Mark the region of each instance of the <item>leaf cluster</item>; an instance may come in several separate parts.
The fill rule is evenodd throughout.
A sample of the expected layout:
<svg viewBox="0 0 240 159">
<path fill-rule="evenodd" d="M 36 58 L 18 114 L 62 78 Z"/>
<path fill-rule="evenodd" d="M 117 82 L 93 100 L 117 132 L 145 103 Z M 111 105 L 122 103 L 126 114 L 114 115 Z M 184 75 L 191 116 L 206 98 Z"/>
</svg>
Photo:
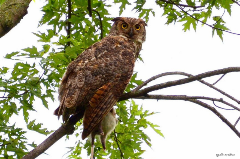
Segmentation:
<svg viewBox="0 0 240 159">
<path fill-rule="evenodd" d="M 106 144 L 107 150 L 103 151 L 101 143 L 99 137 L 95 142 L 94 154 L 96 158 L 101 158 L 99 159 L 108 158 L 112 159 L 119 158 L 126 158 L 124 159 L 133 158 L 141 158 L 140 156 L 146 151 L 141 148 L 143 143 L 144 143 L 151 147 L 151 138 L 143 131 L 148 127 L 153 129 L 158 134 L 163 137 L 163 135 L 158 128 L 159 126 L 154 124 L 147 120 L 147 117 L 156 114 L 153 112 L 149 112 L 148 110 L 144 110 L 143 107 L 136 104 L 134 100 L 129 101 L 125 100 L 127 101 L 122 101 L 117 103 L 116 111 L 118 116 L 118 124 L 115 129 L 115 131 L 110 134 L 107 140 Z M 91 152 L 91 144 L 88 139 L 86 143 L 79 141 L 77 142 L 75 148 L 71 148 L 69 158 L 73 159 L 74 158 L 81 158 L 82 147 L 87 150 L 89 156 Z M 79 130 L 77 130 L 76 137 L 79 135 Z"/>
<path fill-rule="evenodd" d="M 190 0 L 185 1 L 177 0 L 157 0 L 156 2 L 161 9 L 162 7 L 164 11 L 162 15 L 166 17 L 167 19 L 166 25 L 167 24 L 169 24 L 178 22 L 182 22 L 183 24 L 183 30 L 186 31 L 191 29 L 191 27 L 196 31 L 197 27 L 197 23 L 198 24 L 206 25 L 212 28 L 212 34 L 213 36 L 216 31 L 221 40 L 223 40 L 223 32 L 229 30 L 225 25 L 224 18 L 224 14 L 226 10 L 230 16 L 231 14 L 231 9 L 234 3 L 234 1 L 228 0 L 230 1 L 214 0 L 198 0 L 200 1 Z"/>
</svg>

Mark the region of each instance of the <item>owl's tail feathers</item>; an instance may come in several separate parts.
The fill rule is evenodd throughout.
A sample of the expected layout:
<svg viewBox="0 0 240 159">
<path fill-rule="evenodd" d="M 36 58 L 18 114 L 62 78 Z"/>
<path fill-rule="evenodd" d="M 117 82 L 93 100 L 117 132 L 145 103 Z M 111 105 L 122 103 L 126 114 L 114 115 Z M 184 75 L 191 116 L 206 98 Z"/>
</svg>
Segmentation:
<svg viewBox="0 0 240 159">
<path fill-rule="evenodd" d="M 58 116 L 58 117 L 62 114 L 59 114 L 59 107 L 54 111 L 54 115 Z"/>
<path fill-rule="evenodd" d="M 54 111 L 54 115 L 57 115 L 58 116 L 58 120 L 62 114 L 63 116 L 63 122 L 67 121 L 67 120 L 69 117 L 70 116 L 65 114 L 67 114 L 65 108 L 65 101 L 68 91 L 69 93 L 68 89 L 66 93 L 62 98 L 61 100 L 60 98 L 60 104 L 58 108 Z"/>
</svg>

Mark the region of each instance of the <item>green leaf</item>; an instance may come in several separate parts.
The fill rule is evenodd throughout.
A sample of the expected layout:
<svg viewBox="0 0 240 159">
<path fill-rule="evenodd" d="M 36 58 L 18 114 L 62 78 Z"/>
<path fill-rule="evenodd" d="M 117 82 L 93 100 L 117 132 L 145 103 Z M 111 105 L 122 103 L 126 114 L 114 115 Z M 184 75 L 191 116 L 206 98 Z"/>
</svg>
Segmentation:
<svg viewBox="0 0 240 159">
<path fill-rule="evenodd" d="M 32 48 L 28 48 L 22 49 L 25 51 L 30 53 L 30 58 L 32 54 L 33 55 L 39 54 L 38 53 L 37 48 L 34 46 Z"/>
<path fill-rule="evenodd" d="M 9 54 L 6 54 L 5 57 L 7 59 L 12 59 L 12 57 L 20 53 L 18 52 L 13 52 Z"/>
<path fill-rule="evenodd" d="M 155 125 L 149 122 L 148 121 L 148 126 L 149 124 L 151 128 L 158 134 L 163 137 L 164 137 L 164 136 L 160 130 L 156 128 L 160 126 L 156 125 Z"/>
<path fill-rule="evenodd" d="M 182 18 L 179 22 L 187 21 L 183 24 L 184 27 L 183 29 L 186 33 L 187 30 L 191 30 L 190 29 L 191 24 L 196 32 L 196 20 L 191 17 L 184 17 L 186 18 Z"/>
<path fill-rule="evenodd" d="M 39 124 L 35 124 L 35 120 L 31 121 L 30 121 L 27 126 L 28 129 L 31 130 L 35 131 L 41 134 L 47 135 L 51 133 L 51 131 L 49 131 L 45 128 L 42 128 L 42 124 L 38 123 Z"/>
</svg>

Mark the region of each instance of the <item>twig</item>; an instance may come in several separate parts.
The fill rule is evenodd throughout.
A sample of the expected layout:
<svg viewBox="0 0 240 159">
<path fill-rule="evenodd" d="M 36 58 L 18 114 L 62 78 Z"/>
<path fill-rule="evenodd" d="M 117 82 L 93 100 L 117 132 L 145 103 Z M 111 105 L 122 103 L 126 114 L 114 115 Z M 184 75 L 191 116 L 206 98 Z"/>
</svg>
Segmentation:
<svg viewBox="0 0 240 159">
<path fill-rule="evenodd" d="M 217 84 L 226 74 L 223 74 L 217 81 L 212 84 L 213 85 Z"/>
<path fill-rule="evenodd" d="M 219 107 L 219 108 L 227 110 L 236 110 L 240 111 L 240 108 L 237 107 L 232 104 L 225 101 L 221 98 L 220 99 L 216 98 L 207 97 L 203 96 L 195 96 L 179 95 L 158 95 L 150 94 L 152 95 L 146 94 L 148 95 L 144 96 L 135 97 L 135 99 L 151 99 L 162 100 L 160 99 L 167 100 L 186 100 L 184 101 L 191 99 L 196 99 L 200 100 L 199 99 L 212 101 L 216 101 L 227 105 L 233 108 L 235 109 L 227 109 Z M 215 105 L 215 102 L 214 104 L 217 108 L 218 106 Z"/>
<path fill-rule="evenodd" d="M 87 8 L 89 12 L 89 16 L 92 17 L 92 13 L 91 0 L 88 0 L 88 7 Z"/>
<path fill-rule="evenodd" d="M 225 14 L 225 9 L 222 15 L 213 25 L 213 26 L 217 24 L 220 20 L 222 20 L 223 15 Z"/>
<path fill-rule="evenodd" d="M 66 29 L 67 33 L 67 38 L 70 39 L 71 35 L 71 22 L 70 21 L 72 12 L 71 14 L 71 9 L 72 11 L 71 7 L 72 9 L 71 4 L 71 0 L 67 0 L 68 4 L 68 11 L 67 26 L 67 31 Z M 71 41 L 67 42 L 67 46 L 70 46 L 71 43 L 69 42 Z"/>
<path fill-rule="evenodd" d="M 213 107 L 212 107 L 209 105 L 205 103 L 195 99 L 189 99 L 188 101 L 195 103 L 204 107 L 205 108 L 209 109 L 211 111 L 221 119 L 225 124 L 229 126 L 230 129 L 234 131 L 236 135 L 240 138 L 240 132 L 233 126 L 235 125 L 233 125 L 219 112 Z"/>
<path fill-rule="evenodd" d="M 215 27 L 211 25 L 206 23 L 207 22 L 204 22 L 201 20 L 194 17 L 183 9 L 182 7 L 177 4 L 173 3 L 173 4 L 179 8 L 181 11 L 182 9 L 182 12 L 186 13 L 186 14 L 197 21 L 201 22 L 201 23 L 206 25 L 212 28 L 213 29 L 219 30 L 225 32 L 236 35 L 240 35 L 239 33 L 236 33 L 229 31 L 218 28 Z"/>
<path fill-rule="evenodd" d="M 240 5 L 237 1 L 233 0 L 232 0 L 233 2 L 240 6 Z"/>
<path fill-rule="evenodd" d="M 34 85 L 37 85 L 40 81 L 42 78 L 42 77 L 45 73 L 45 70 L 41 76 L 40 76 L 38 80 Z M 23 93 L 19 94 L 19 96 L 23 95 L 29 92 L 29 90 L 25 90 Z M 12 98 L 14 96 L 9 96 L 5 97 L 5 93 L 6 93 L 5 91 L 4 96 L 0 97 L 1 98 Z"/>
<path fill-rule="evenodd" d="M 102 40 L 103 36 L 103 27 L 101 18 L 100 14 L 97 10 L 93 9 L 91 10 L 95 12 L 96 12 L 98 16 L 100 24 L 101 34 L 100 38 L 101 37 Z"/>
<path fill-rule="evenodd" d="M 118 139 L 117 138 L 115 128 L 114 130 L 114 139 L 116 142 L 120 152 L 121 156 L 122 159 L 124 159 L 124 157 L 118 142 Z"/>
<path fill-rule="evenodd" d="M 234 109 L 229 109 L 223 108 L 219 106 L 216 105 L 213 99 L 213 103 L 215 107 L 216 106 L 218 108 L 225 110 L 236 110 Z"/>
<path fill-rule="evenodd" d="M 201 8 L 206 6 L 193 6 L 182 4 L 175 3 L 171 1 L 163 0 L 158 0 L 160 1 L 171 4 L 178 5 L 184 7 L 188 7 L 196 9 L 197 8 Z"/>
<path fill-rule="evenodd" d="M 139 90 L 143 87 L 145 86 L 152 81 L 158 78 L 169 75 L 174 75 L 178 74 L 176 75 L 183 73 L 181 72 L 165 72 L 167 73 L 162 73 L 152 77 L 145 81 L 140 85 L 133 90 L 131 91 L 134 92 L 135 92 Z"/>
<path fill-rule="evenodd" d="M 157 100 L 161 99 L 174 100 L 183 100 L 192 102 L 202 106 L 205 108 L 209 109 L 211 111 L 216 115 L 225 123 L 234 131 L 236 135 L 240 138 L 240 132 L 236 129 L 234 125 L 233 125 L 219 112 L 213 107 L 212 107 L 206 103 L 203 102 L 197 99 L 191 98 L 192 97 L 186 98 L 185 96 L 177 95 L 173 96 L 165 95 L 166 96 L 160 95 L 148 95 L 146 96 L 136 97 L 136 99 L 159 99 Z"/>
<path fill-rule="evenodd" d="M 240 116 L 235 123 L 234 126 L 235 128 L 240 119 Z"/>
</svg>

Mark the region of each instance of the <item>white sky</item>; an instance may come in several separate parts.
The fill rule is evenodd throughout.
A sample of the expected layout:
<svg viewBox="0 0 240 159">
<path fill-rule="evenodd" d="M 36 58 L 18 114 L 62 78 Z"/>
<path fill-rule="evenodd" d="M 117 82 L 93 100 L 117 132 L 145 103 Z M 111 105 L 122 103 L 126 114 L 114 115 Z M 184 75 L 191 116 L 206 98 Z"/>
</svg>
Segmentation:
<svg viewBox="0 0 240 159">
<path fill-rule="evenodd" d="M 226 159 L 240 159 L 240 140 L 231 129 L 210 111 L 198 105 L 182 101 L 169 101 L 139 100 L 136 102 L 143 105 L 145 109 L 154 111 L 159 113 L 148 119 L 152 122 L 158 124 L 165 138 L 160 137 L 150 129 L 145 130 L 151 138 L 153 146 L 150 148 L 145 145 L 142 147 L 147 150 L 142 157 L 146 159 L 173 159 L 177 158 L 182 159 L 213 159 L 217 158 Z M 197 31 L 183 32 L 181 24 L 172 25 L 168 26 L 163 24 L 166 22 L 165 17 L 161 17 L 161 12 L 157 12 L 154 18 L 151 17 L 147 28 L 147 40 L 143 45 L 142 56 L 145 63 L 137 62 L 135 69 L 138 73 L 139 78 L 145 80 L 159 73 L 175 71 L 181 71 L 193 74 L 197 74 L 212 70 L 235 66 L 239 66 L 239 46 L 240 36 L 224 33 L 224 43 L 216 36 L 212 37 L 212 30 L 208 27 L 198 27 Z M 32 2 L 29 9 L 29 14 L 25 16 L 19 24 L 0 40 L 0 46 L 1 56 L 33 45 L 37 45 L 37 39 L 31 32 L 36 32 L 38 23 L 42 15 L 39 9 L 43 1 Z M 225 97 L 201 84 L 195 82 L 190 84 L 164 89 L 156 93 L 174 95 L 178 94 L 185 95 L 196 95 L 207 96 L 226 99 Z M 39 111 L 32 115 L 32 117 L 43 124 L 50 129 L 57 129 L 60 125 L 60 121 L 58 121 L 56 116 L 53 116 L 53 111 L 58 107 L 58 101 L 49 104 L 49 110 L 45 109 L 37 109 Z M 68 157 L 63 155 L 68 151 L 65 147 L 70 147 L 74 146 L 74 137 L 70 137 L 71 141 L 67 141 L 63 138 L 47 150 L 48 155 L 41 155 L 38 159 L 57 159 Z M 240 73 L 233 73 L 225 76 L 216 86 L 222 89 L 240 100 L 239 89 Z M 240 12 L 238 7 L 233 8 L 232 16 L 227 19 L 227 27 L 231 28 L 233 32 L 240 33 L 240 23 L 239 18 Z M 220 110 L 233 124 L 240 115 L 240 112 L 226 111 Z M 34 132 L 30 132 L 28 138 L 39 144 L 47 137 Z M 154 83 L 159 83 L 182 78 L 181 76 L 163 77 Z M 132 12 L 124 12 L 123 16 L 136 17 L 137 15 Z M 13 64 L 5 63 L 1 57 L 1 67 L 3 64 L 13 68 Z M 205 80 L 211 83 L 217 80 L 219 76 Z M 233 154 L 236 156 L 215 156 L 222 153 L 225 154 Z M 111 16 L 118 16 L 117 12 L 113 12 Z M 240 122 L 237 127 L 240 131 Z M 17 124 L 22 125 L 18 121 Z"/>
</svg>

